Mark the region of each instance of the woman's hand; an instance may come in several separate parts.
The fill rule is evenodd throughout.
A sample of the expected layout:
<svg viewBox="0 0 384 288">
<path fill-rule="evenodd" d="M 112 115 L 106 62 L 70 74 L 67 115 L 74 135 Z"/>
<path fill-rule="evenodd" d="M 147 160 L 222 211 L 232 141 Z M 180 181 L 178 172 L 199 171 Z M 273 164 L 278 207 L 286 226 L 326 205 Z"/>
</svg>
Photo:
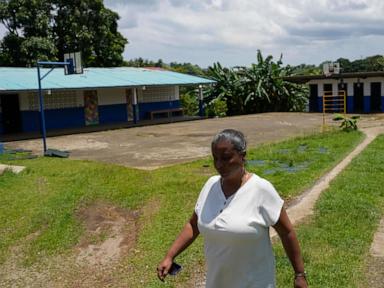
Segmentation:
<svg viewBox="0 0 384 288">
<path fill-rule="evenodd" d="M 305 277 L 296 277 L 294 280 L 294 288 L 307 288 L 308 286 L 307 282 Z"/>
<path fill-rule="evenodd" d="M 165 257 L 160 263 L 157 268 L 157 274 L 158 278 L 162 281 L 164 281 L 165 277 L 167 276 L 170 269 L 172 265 L 173 261 L 173 259 L 169 257 Z"/>
</svg>

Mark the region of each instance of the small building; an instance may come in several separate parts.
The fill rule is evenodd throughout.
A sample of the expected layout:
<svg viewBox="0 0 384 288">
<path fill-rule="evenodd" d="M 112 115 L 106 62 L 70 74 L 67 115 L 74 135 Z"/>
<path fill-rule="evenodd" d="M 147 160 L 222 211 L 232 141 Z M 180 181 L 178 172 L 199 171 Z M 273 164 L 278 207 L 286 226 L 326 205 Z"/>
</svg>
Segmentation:
<svg viewBox="0 0 384 288">
<path fill-rule="evenodd" d="M 44 99 L 46 130 L 52 130 L 83 127 L 98 125 L 129 122 L 135 123 L 145 120 L 150 120 L 157 117 L 163 117 L 183 112 L 180 107 L 179 90 L 180 86 L 189 85 L 208 85 L 214 83 L 212 80 L 159 69 L 143 68 L 121 67 L 117 68 L 85 68 L 83 74 L 64 75 L 64 68 L 56 68 L 42 80 L 42 86 Z M 0 136 L 6 134 L 36 132 L 40 132 L 40 106 L 38 94 L 38 77 L 36 68 L 16 68 L 0 67 Z M 51 69 L 42 69 L 42 76 Z"/>
<path fill-rule="evenodd" d="M 328 76 L 324 75 L 316 75 L 296 76 L 286 77 L 285 80 L 296 83 L 304 84 L 305 83 L 309 85 L 309 112 L 323 112 L 323 95 L 330 92 L 334 95 L 338 95 L 340 91 L 344 91 L 346 95 L 346 107 L 347 113 L 379 113 L 384 112 L 384 72 L 357 72 L 355 73 L 345 73 L 333 74 Z"/>
</svg>

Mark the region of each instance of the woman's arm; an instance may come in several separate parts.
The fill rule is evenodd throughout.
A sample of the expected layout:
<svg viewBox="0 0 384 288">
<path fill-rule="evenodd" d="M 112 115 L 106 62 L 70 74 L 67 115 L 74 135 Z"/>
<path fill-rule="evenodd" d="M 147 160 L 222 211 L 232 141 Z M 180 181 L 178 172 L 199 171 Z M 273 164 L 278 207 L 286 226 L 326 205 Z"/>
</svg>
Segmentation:
<svg viewBox="0 0 384 288">
<path fill-rule="evenodd" d="M 173 243 L 164 258 L 160 263 L 157 268 L 158 278 L 163 281 L 172 265 L 174 258 L 187 248 L 188 246 L 192 244 L 199 234 L 199 231 L 197 225 L 197 216 L 195 211 L 192 216 L 189 221 L 188 221 L 179 235 Z"/>
<path fill-rule="evenodd" d="M 307 288 L 307 283 L 304 272 L 304 265 L 301 254 L 300 249 L 299 243 L 292 225 L 287 214 L 285 209 L 282 208 L 280 216 L 278 222 L 273 226 L 281 239 L 283 246 L 288 257 L 292 265 L 295 272 L 294 287 L 297 288 Z"/>
</svg>

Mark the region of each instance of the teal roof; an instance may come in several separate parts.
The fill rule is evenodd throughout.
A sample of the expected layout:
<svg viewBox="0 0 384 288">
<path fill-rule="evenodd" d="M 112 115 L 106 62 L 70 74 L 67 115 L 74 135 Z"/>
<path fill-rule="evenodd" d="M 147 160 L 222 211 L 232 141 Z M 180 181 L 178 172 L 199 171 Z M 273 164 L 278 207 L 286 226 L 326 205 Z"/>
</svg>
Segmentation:
<svg viewBox="0 0 384 288">
<path fill-rule="evenodd" d="M 189 85 L 208 84 L 215 83 L 215 81 L 204 78 L 169 71 L 160 69 L 142 68 L 125 67 L 111 68 L 84 68 L 84 73 L 75 75 L 64 75 L 64 69 L 60 67 L 56 68 L 42 80 L 42 89 L 75 89 L 98 88 L 147 86 L 172 85 Z M 0 67 L 0 91 L 25 91 L 38 89 L 37 68 L 26 68 Z M 50 68 L 45 68 L 41 70 L 41 76 L 48 72 Z"/>
</svg>

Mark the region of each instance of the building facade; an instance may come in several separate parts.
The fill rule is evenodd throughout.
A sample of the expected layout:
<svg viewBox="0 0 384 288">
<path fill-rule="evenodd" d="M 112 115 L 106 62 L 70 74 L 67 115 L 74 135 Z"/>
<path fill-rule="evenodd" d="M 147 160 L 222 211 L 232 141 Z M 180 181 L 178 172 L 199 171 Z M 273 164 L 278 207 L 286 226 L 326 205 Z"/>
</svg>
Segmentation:
<svg viewBox="0 0 384 288">
<path fill-rule="evenodd" d="M 346 73 L 334 74 L 327 77 L 324 75 L 319 75 L 299 76 L 287 77 L 286 80 L 297 83 L 305 83 L 309 85 L 309 112 L 323 112 L 323 98 L 324 94 L 338 95 L 340 91 L 344 91 L 346 95 L 346 109 L 347 113 L 380 113 L 384 112 L 384 72 L 360 72 L 358 73 Z"/>
<path fill-rule="evenodd" d="M 135 68 L 90 68 L 85 70 L 85 74 L 65 76 L 62 69 L 57 69 L 56 73 L 48 76 L 42 81 L 46 129 L 48 130 L 85 127 L 87 126 L 129 122 L 134 122 L 152 119 L 152 111 L 175 111 L 180 108 L 179 87 L 183 85 L 206 85 L 214 82 L 207 79 L 167 71 Z M 0 134 L 5 134 L 29 132 L 38 132 L 41 126 L 40 107 L 36 69 L 30 68 L 0 68 Z"/>
</svg>

